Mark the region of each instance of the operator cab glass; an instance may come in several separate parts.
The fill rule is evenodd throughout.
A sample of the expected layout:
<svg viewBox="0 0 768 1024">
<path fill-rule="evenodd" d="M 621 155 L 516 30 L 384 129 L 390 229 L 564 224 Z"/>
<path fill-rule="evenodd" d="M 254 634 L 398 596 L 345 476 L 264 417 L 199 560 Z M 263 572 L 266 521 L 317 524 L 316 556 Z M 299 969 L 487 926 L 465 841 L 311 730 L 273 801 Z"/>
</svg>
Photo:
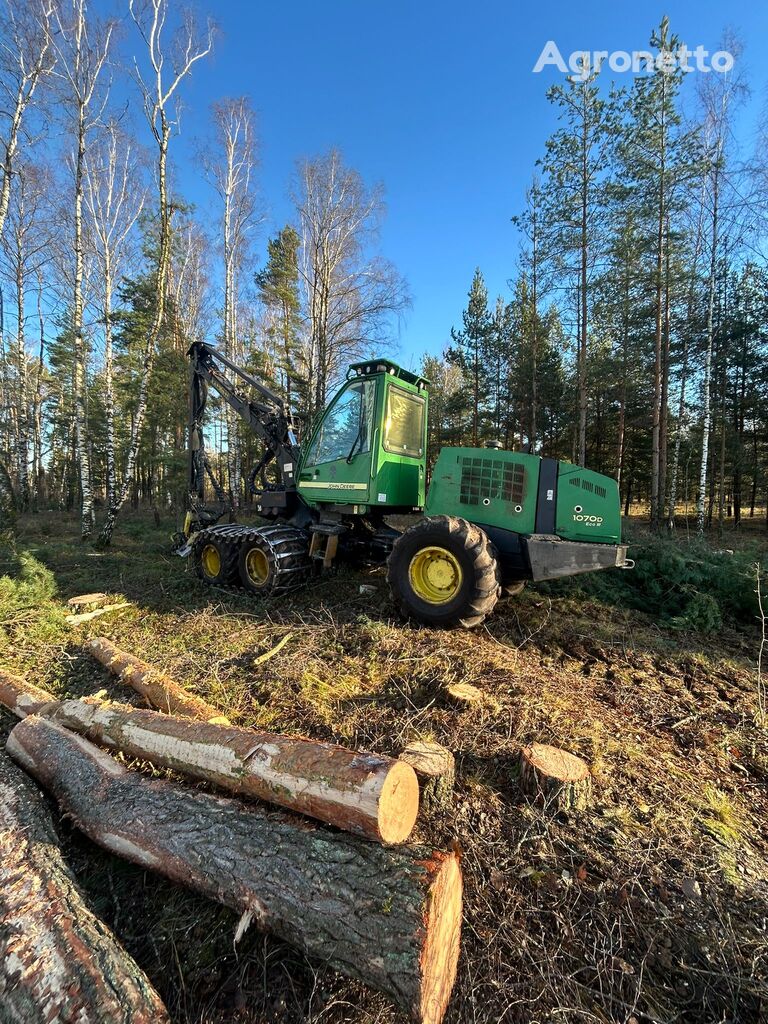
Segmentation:
<svg viewBox="0 0 768 1024">
<path fill-rule="evenodd" d="M 388 389 L 384 424 L 383 445 L 386 452 L 417 458 L 423 457 L 425 400 L 391 383 Z"/>
<path fill-rule="evenodd" d="M 306 460 L 307 464 L 318 465 L 342 459 L 352 459 L 356 454 L 370 451 L 374 407 L 375 388 L 372 381 L 362 381 L 350 385 L 333 405 L 324 419 L 313 441 Z"/>
</svg>

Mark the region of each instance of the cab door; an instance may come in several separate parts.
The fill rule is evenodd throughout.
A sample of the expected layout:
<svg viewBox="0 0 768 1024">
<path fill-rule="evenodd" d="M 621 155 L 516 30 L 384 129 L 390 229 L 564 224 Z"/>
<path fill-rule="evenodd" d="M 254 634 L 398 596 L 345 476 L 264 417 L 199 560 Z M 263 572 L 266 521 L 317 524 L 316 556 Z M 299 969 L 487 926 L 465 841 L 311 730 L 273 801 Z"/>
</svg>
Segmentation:
<svg viewBox="0 0 768 1024">
<path fill-rule="evenodd" d="M 311 439 L 299 473 L 298 489 L 309 505 L 324 502 L 352 504 L 368 504 L 371 484 L 371 454 L 376 387 L 373 380 L 352 380 L 343 387 L 324 414 Z"/>
</svg>

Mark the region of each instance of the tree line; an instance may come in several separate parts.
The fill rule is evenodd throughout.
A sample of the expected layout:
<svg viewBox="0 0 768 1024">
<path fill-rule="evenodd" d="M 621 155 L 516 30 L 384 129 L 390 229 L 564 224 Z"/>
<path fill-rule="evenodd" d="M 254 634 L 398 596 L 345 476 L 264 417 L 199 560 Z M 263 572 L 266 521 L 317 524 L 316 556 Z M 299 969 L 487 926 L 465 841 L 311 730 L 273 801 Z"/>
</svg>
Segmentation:
<svg viewBox="0 0 768 1024">
<path fill-rule="evenodd" d="M 4 0 L 0 30 L 7 41 L 0 57 L 0 154 L 0 462 L 20 510 L 79 509 L 82 537 L 108 544 L 125 502 L 182 508 L 186 500 L 187 350 L 193 341 L 213 339 L 227 356 L 273 382 L 308 419 L 323 406 L 349 361 L 387 340 L 391 323 L 410 303 L 405 279 L 378 252 L 377 238 L 384 211 L 382 188 L 367 185 L 336 149 L 300 161 L 290 187 L 295 218 L 267 242 L 267 258 L 258 270 L 254 244 L 265 215 L 257 178 L 258 150 L 255 113 L 248 97 L 223 97 L 212 105 L 196 161 L 216 195 L 215 219 L 208 223 L 174 187 L 173 158 L 184 91 L 197 63 L 209 57 L 217 29 L 167 0 L 127 0 L 128 37 L 117 20 L 98 18 L 84 0 Z M 213 403 L 212 449 L 234 508 L 243 500 L 254 443 L 230 412 Z"/>
<path fill-rule="evenodd" d="M 623 90 L 605 84 L 596 73 L 573 76 L 547 92 L 560 123 L 546 143 L 521 212 L 513 218 L 521 240 L 519 265 L 510 283 L 511 296 L 490 301 L 480 269 L 474 275 L 462 321 L 441 358 L 425 358 L 423 370 L 434 382 L 431 446 L 498 438 L 507 446 L 567 459 L 617 477 L 627 514 L 635 501 L 648 507 L 653 528 L 673 528 L 680 513 L 694 515 L 699 530 L 732 517 L 736 525 L 768 508 L 768 269 L 759 244 L 765 233 L 765 139 L 751 158 L 742 157 L 735 143 L 735 126 L 749 93 L 738 66 L 742 45 L 730 36 L 723 43 L 736 59 L 733 73 L 698 75 L 693 111 L 682 110 L 683 70 L 664 70 L 657 61 Z M 652 53 L 675 52 L 680 44 L 665 18 L 651 37 Z"/>
<path fill-rule="evenodd" d="M 307 421 L 325 405 L 349 363 L 390 343 L 393 324 L 409 306 L 408 284 L 377 247 L 385 200 L 335 149 L 300 161 L 290 184 L 292 220 L 267 239 L 261 262 L 255 241 L 263 236 L 265 198 L 259 189 L 257 124 L 249 97 L 223 97 L 211 106 L 195 163 L 215 195 L 215 218 L 207 219 L 178 191 L 174 170 L 180 112 L 190 76 L 216 45 L 216 28 L 165 0 L 128 0 L 122 21 L 98 18 L 83 0 L 3 0 L 0 125 L 0 473 L 21 510 L 77 509 L 83 538 L 108 543 L 125 504 L 180 509 L 186 504 L 187 350 L 193 341 L 213 339 L 227 355 L 278 388 Z M 734 142 L 735 124 L 749 92 L 739 73 L 740 44 L 731 38 L 724 44 L 737 58 L 733 73 L 698 75 L 695 111 L 683 113 L 683 71 L 652 67 L 619 90 L 590 72 L 548 90 L 559 124 L 545 145 L 522 208 L 512 219 L 521 247 L 506 295 L 490 301 L 480 270 L 474 276 L 461 323 L 441 357 L 425 355 L 421 369 L 432 382 L 431 455 L 441 444 L 479 444 L 496 437 L 507 447 L 570 459 L 619 478 L 625 507 L 648 502 L 653 526 L 673 525 L 680 511 L 695 511 L 699 526 L 758 514 L 766 504 L 768 273 L 759 245 L 765 209 L 765 162 L 743 159 Z M 248 501 L 248 468 L 257 458 L 253 439 L 213 397 L 209 445 L 232 506 Z M 678 43 L 665 18 L 651 39 L 654 52 L 674 51 Z"/>
</svg>

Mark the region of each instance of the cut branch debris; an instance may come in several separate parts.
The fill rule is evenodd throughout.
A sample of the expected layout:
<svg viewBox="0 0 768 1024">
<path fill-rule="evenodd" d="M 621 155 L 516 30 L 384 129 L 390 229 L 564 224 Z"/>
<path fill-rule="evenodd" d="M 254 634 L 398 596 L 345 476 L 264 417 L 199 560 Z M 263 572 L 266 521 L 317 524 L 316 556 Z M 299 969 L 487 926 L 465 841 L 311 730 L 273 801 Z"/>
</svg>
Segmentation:
<svg viewBox="0 0 768 1024">
<path fill-rule="evenodd" d="M 102 745 L 198 780 L 210 782 L 236 794 L 261 799 L 302 813 L 337 827 L 385 843 L 405 842 L 414 827 L 419 805 L 419 785 L 413 768 L 397 759 L 354 751 L 332 744 L 233 727 L 193 721 L 103 701 L 73 699 L 58 701 L 43 691 L 29 692 L 32 688 L 23 679 L 0 674 L 0 701 L 21 718 L 36 712 Z"/>
<path fill-rule="evenodd" d="M 226 724 L 230 721 L 218 710 L 202 699 L 188 692 L 174 680 L 140 659 L 121 650 L 108 639 L 102 637 L 89 640 L 85 649 L 111 672 L 117 676 L 121 682 L 131 687 L 143 696 L 149 704 L 166 713 L 211 722 Z"/>
<path fill-rule="evenodd" d="M 67 623 L 71 625 L 78 625 L 92 620 L 105 614 L 131 607 L 130 601 L 106 605 L 97 609 L 77 614 L 71 614 L 66 616 Z"/>
<path fill-rule="evenodd" d="M 0 1019 L 28 1024 L 106 1024 L 163 1024 L 169 1020 L 166 1009 L 144 973 L 120 945 L 108 928 L 91 913 L 62 857 L 48 812 L 36 787 L 4 754 L 0 754 Z"/>
<path fill-rule="evenodd" d="M 6 748 L 57 800 L 60 806 L 92 840 L 112 852 L 216 899 L 317 959 L 385 993 L 420 1024 L 440 1024 L 453 987 L 459 950 L 462 898 L 461 871 L 457 855 L 424 848 L 385 848 L 290 819 L 287 815 L 195 791 L 169 781 L 151 780 L 122 768 L 108 754 L 51 721 L 33 715 L 15 726 Z"/>
</svg>

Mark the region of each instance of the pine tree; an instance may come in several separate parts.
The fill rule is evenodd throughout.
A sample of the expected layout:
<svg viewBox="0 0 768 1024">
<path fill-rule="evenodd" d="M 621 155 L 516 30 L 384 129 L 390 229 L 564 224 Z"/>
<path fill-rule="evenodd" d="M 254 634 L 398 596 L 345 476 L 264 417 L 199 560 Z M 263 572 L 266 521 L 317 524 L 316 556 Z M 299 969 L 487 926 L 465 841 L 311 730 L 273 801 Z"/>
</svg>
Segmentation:
<svg viewBox="0 0 768 1024">
<path fill-rule="evenodd" d="M 489 374 L 486 358 L 492 327 L 492 318 L 488 308 L 488 294 L 481 271 L 477 267 L 468 296 L 468 304 L 462 315 L 463 328 L 459 331 L 452 327 L 451 336 L 453 344 L 449 351 L 449 360 L 463 371 L 471 399 L 471 437 L 473 446 L 477 446 L 479 441 Z"/>
<path fill-rule="evenodd" d="M 590 331 L 593 273 L 602 253 L 600 235 L 601 214 L 605 203 L 605 174 L 616 138 L 616 108 L 614 95 L 605 101 L 600 95 L 595 72 L 579 80 L 575 77 L 568 80 L 568 84 L 554 86 L 547 93 L 548 98 L 558 109 L 563 125 L 548 139 L 543 164 L 547 176 L 543 192 L 543 207 L 550 247 L 558 256 L 560 274 L 569 282 L 570 290 L 577 298 L 577 400 L 578 410 L 577 457 L 580 465 L 585 465 L 588 397 L 588 342 Z"/>
<path fill-rule="evenodd" d="M 268 241 L 266 267 L 255 275 L 259 296 L 268 316 L 266 332 L 278 354 L 278 364 L 289 406 L 297 399 L 303 399 L 306 395 L 306 370 L 301 364 L 301 303 L 299 289 L 298 253 L 300 242 L 299 236 L 292 226 L 287 225 L 273 238 Z"/>
</svg>

